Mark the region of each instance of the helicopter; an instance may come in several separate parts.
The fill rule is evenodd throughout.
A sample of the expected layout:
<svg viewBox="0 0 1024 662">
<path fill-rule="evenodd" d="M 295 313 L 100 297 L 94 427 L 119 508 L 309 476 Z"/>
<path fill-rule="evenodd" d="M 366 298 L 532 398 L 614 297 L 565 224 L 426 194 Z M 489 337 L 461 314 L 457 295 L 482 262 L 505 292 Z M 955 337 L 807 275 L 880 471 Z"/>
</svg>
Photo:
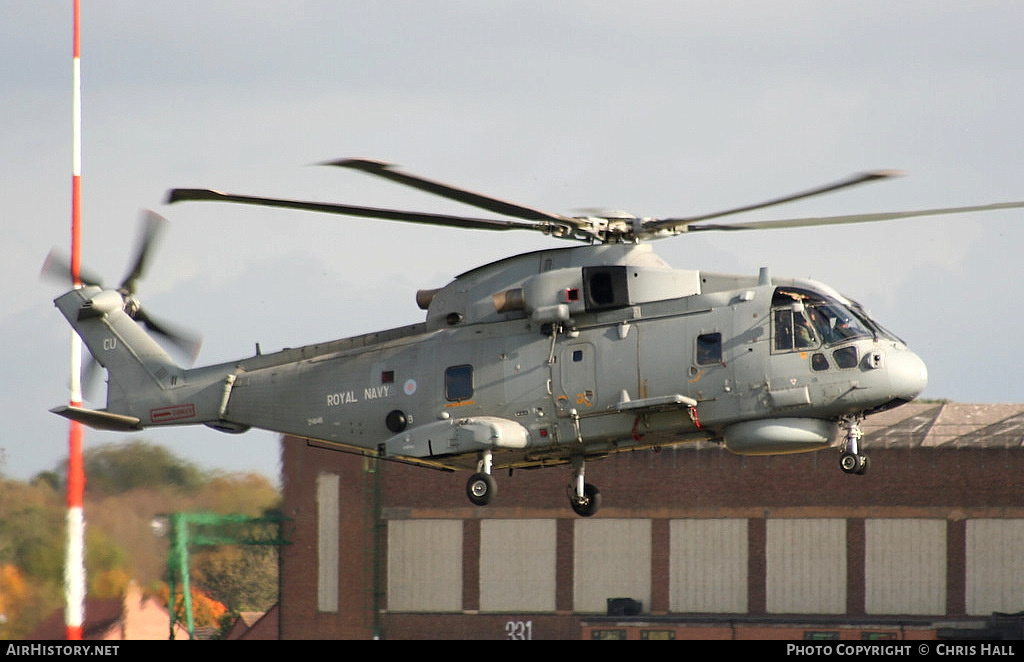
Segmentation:
<svg viewBox="0 0 1024 662">
<path fill-rule="evenodd" d="M 704 215 L 654 219 L 617 212 L 590 216 L 567 216 L 528 207 L 414 175 L 382 161 L 358 158 L 327 162 L 508 217 L 495 219 L 230 194 L 210 189 L 171 189 L 165 202 L 218 201 L 489 231 L 533 230 L 575 244 L 511 256 L 467 271 L 440 288 L 419 290 L 415 298 L 426 319 L 406 326 L 268 353 L 203 367 L 182 368 L 150 333 L 175 338 L 168 325 L 156 322 L 140 305 L 134 293 L 153 237 L 164 220 L 152 212 L 134 265 L 119 288 L 107 289 L 90 277 L 54 301 L 108 377 L 105 409 L 63 405 L 50 411 L 95 428 L 128 432 L 159 426 L 202 424 L 231 434 L 255 428 L 320 441 L 342 450 L 448 471 L 467 471 L 466 495 L 474 506 L 487 506 L 498 492 L 494 471 L 569 465 L 567 493 L 571 509 L 583 518 L 595 515 L 601 504 L 601 490 L 586 481 L 585 463 L 616 453 L 657 449 L 684 443 L 713 442 L 742 455 L 790 454 L 837 448 L 841 472 L 861 476 L 869 467 L 860 425 L 867 416 L 913 401 L 927 385 L 927 366 L 902 340 L 873 319 L 862 305 L 818 281 L 759 273 L 733 274 L 674 269 L 654 253 L 650 241 L 700 231 L 738 231 L 817 226 L 1024 207 L 1024 202 L 925 210 L 721 224 L 718 219 L 896 176 L 896 171 L 870 171 L 796 194 Z"/>
</svg>

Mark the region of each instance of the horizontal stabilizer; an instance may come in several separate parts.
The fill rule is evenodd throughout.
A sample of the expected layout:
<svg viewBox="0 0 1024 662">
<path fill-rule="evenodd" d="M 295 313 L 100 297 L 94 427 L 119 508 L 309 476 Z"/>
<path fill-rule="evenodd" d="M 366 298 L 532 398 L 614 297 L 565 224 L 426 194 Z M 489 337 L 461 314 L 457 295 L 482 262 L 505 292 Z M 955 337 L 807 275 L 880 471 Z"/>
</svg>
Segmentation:
<svg viewBox="0 0 1024 662">
<path fill-rule="evenodd" d="M 126 431 L 141 430 L 140 419 L 135 417 L 116 414 L 100 410 L 94 410 L 65 405 L 50 410 L 51 412 L 99 430 L 116 431 Z"/>
</svg>

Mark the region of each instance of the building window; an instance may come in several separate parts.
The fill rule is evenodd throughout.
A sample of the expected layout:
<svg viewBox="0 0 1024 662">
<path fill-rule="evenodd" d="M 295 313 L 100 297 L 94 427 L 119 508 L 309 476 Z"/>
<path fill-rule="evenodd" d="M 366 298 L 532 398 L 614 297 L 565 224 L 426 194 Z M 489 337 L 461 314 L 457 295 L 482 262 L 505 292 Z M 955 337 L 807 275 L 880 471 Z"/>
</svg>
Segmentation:
<svg viewBox="0 0 1024 662">
<path fill-rule="evenodd" d="M 317 609 L 321 612 L 337 612 L 339 601 L 339 559 L 340 539 L 339 520 L 340 522 L 339 493 L 340 477 L 335 473 L 320 473 L 317 478 L 317 572 Z"/>
<path fill-rule="evenodd" d="M 839 635 L 838 631 L 805 631 L 803 637 L 804 640 L 839 640 Z"/>
<path fill-rule="evenodd" d="M 642 630 L 640 635 L 641 640 L 675 640 L 675 632 L 671 630 Z"/>
<path fill-rule="evenodd" d="M 861 636 L 861 640 L 897 640 L 898 636 L 897 632 L 887 631 L 862 631 Z"/>
<path fill-rule="evenodd" d="M 461 612 L 463 605 L 463 522 L 459 520 L 437 519 L 390 520 L 387 525 L 387 611 L 392 612 Z"/>
<path fill-rule="evenodd" d="M 479 608 L 481 612 L 518 613 L 554 612 L 556 608 L 557 523 L 555 519 L 482 519 L 480 523 L 480 551 Z"/>
</svg>

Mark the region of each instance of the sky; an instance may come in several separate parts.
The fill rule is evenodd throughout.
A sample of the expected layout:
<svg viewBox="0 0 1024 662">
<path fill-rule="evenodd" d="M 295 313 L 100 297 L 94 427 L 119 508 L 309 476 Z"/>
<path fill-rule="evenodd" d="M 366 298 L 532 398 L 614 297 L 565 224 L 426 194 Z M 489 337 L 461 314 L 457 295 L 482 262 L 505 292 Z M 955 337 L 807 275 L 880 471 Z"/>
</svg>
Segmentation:
<svg viewBox="0 0 1024 662">
<path fill-rule="evenodd" d="M 1024 200 L 1024 8 L 1014 2 L 752 1 L 452 0 L 141 2 L 82 0 L 82 254 L 84 266 L 115 286 L 127 270 L 144 208 L 171 221 L 138 291 L 149 313 L 204 335 L 197 366 L 305 344 L 422 321 L 414 291 L 442 286 L 464 270 L 519 252 L 570 245 L 532 232 L 491 233 L 216 203 L 163 204 L 165 192 L 174 187 L 213 188 L 234 193 L 481 216 L 484 212 L 356 172 L 316 164 L 348 156 L 395 162 L 410 172 L 560 214 L 597 206 L 658 218 L 711 212 L 797 192 L 868 170 L 897 168 L 905 176 L 730 219 L 735 221 L 934 208 Z M 655 251 L 676 268 L 814 278 L 859 301 L 926 360 L 931 381 L 923 396 L 973 403 L 1024 402 L 1018 331 L 1024 324 L 1017 286 L 1023 283 L 1024 209 L 823 228 L 685 235 L 656 242 Z M 72 1 L 0 0 L 0 265 L 5 303 L 0 309 L 0 474 L 20 480 L 57 467 L 68 455 L 68 422 L 48 411 L 68 401 L 70 329 L 51 303 L 66 287 L 39 274 L 50 249 L 70 250 L 72 155 Z M 279 474 L 278 437 L 262 431 L 229 436 L 200 426 L 125 434 L 87 430 L 85 447 L 143 437 L 211 470 Z M 102 408 L 102 382 L 89 392 Z"/>
</svg>

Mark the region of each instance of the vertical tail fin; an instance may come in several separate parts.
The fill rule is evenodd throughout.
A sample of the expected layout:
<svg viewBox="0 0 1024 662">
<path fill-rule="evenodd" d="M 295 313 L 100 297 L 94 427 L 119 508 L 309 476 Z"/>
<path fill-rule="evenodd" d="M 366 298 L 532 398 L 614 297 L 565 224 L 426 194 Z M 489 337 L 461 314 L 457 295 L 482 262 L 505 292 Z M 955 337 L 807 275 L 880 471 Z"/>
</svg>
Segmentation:
<svg viewBox="0 0 1024 662">
<path fill-rule="evenodd" d="M 79 335 L 97 362 L 108 370 L 109 375 L 106 411 L 112 414 L 146 421 L 150 420 L 149 412 L 155 406 L 175 404 L 166 391 L 180 385 L 184 372 L 159 344 L 124 311 L 125 299 L 119 292 L 91 286 L 72 290 L 55 300 L 55 304 Z"/>
</svg>

